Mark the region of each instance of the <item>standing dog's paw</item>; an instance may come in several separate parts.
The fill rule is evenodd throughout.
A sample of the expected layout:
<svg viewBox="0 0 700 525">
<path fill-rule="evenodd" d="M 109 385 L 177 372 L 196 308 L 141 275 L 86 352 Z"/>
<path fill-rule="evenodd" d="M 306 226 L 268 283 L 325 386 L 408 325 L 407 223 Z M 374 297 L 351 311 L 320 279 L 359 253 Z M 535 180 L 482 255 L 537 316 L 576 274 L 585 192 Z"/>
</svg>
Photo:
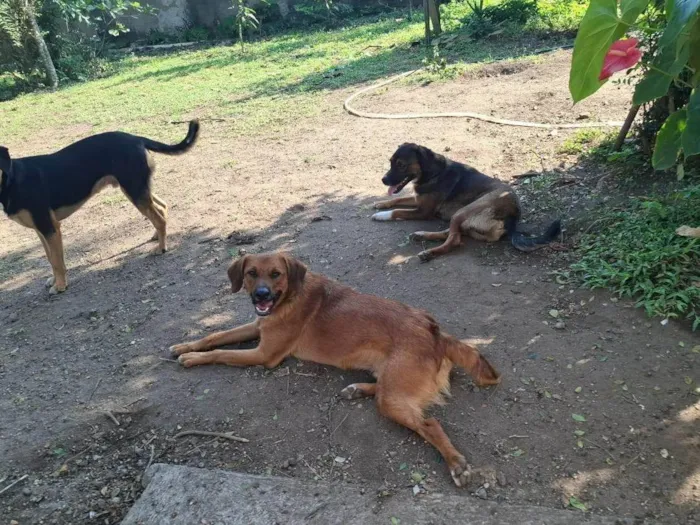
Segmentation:
<svg viewBox="0 0 700 525">
<path fill-rule="evenodd" d="M 388 221 L 392 220 L 392 211 L 381 211 L 383 212 L 378 212 L 372 215 L 370 219 L 377 221 Z"/>
<path fill-rule="evenodd" d="M 52 276 L 48 278 L 45 283 L 45 287 L 50 288 L 54 285 L 55 281 L 55 277 L 53 276 Z"/>
</svg>

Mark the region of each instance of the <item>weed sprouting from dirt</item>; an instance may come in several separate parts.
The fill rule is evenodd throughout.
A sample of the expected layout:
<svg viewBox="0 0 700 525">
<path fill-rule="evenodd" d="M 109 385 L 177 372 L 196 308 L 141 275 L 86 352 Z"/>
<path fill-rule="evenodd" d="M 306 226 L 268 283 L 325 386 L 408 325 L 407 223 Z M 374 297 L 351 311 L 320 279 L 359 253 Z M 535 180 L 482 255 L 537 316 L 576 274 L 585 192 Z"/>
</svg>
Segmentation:
<svg viewBox="0 0 700 525">
<path fill-rule="evenodd" d="M 675 229 L 681 225 L 700 225 L 700 184 L 667 196 L 648 199 L 632 199 L 628 209 L 605 212 L 597 221 L 604 226 L 597 232 L 584 234 L 580 247 L 582 258 L 572 265 L 573 274 L 579 278 L 584 286 L 591 288 L 608 288 L 621 297 L 637 298 L 637 307 L 643 307 L 648 315 L 690 320 L 694 329 L 700 327 L 700 240 L 676 236 Z"/>
</svg>

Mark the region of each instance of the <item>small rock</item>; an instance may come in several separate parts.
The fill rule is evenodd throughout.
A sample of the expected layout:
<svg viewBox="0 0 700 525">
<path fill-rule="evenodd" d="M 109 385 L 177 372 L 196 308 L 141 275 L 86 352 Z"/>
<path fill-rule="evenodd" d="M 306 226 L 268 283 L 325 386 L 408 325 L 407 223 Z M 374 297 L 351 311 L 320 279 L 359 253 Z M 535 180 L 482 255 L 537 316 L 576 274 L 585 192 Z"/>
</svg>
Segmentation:
<svg viewBox="0 0 700 525">
<path fill-rule="evenodd" d="M 504 473 L 502 472 L 498 472 L 497 475 L 497 481 L 499 486 L 505 487 L 507 484 L 507 479 Z"/>
<path fill-rule="evenodd" d="M 416 496 L 419 494 L 420 494 L 421 490 L 419 485 L 414 485 L 412 491 L 413 489 L 413 495 Z"/>
<path fill-rule="evenodd" d="M 560 320 L 555 323 L 554 326 L 555 329 L 562 330 L 566 328 L 566 326 L 564 322 Z"/>
<path fill-rule="evenodd" d="M 289 460 L 286 460 L 281 464 L 281 468 L 285 470 L 289 468 L 290 467 L 290 463 Z"/>
<path fill-rule="evenodd" d="M 32 492 L 30 488 L 25 487 L 22 491 L 23 495 L 28 497 L 32 495 Z"/>
<path fill-rule="evenodd" d="M 488 499 L 488 497 L 486 489 L 484 487 L 480 487 L 475 493 L 475 495 L 481 499 L 485 499 L 484 500 Z"/>
<path fill-rule="evenodd" d="M 8 316 L 8 319 L 11 324 L 12 323 L 16 322 L 18 319 L 19 318 L 17 313 L 13 312 Z"/>
<path fill-rule="evenodd" d="M 669 452 L 665 449 L 661 449 L 660 454 L 662 458 L 667 459 L 669 456 Z"/>
<path fill-rule="evenodd" d="M 346 458 L 338 456 L 336 457 L 335 457 L 334 461 L 339 464 L 343 464 L 346 462 Z"/>
<path fill-rule="evenodd" d="M 590 119 L 590 114 L 586 113 L 580 113 L 577 118 L 577 120 L 583 120 Z"/>
<path fill-rule="evenodd" d="M 396 451 L 389 451 L 388 453 L 389 457 L 393 458 L 396 457 L 397 453 Z"/>
<path fill-rule="evenodd" d="M 121 498 L 119 497 L 114 497 L 110 499 L 111 503 L 117 505 L 121 503 Z"/>
<path fill-rule="evenodd" d="M 290 458 L 288 461 L 289 466 L 291 467 L 295 467 L 297 464 L 297 459 L 295 458 Z"/>
</svg>

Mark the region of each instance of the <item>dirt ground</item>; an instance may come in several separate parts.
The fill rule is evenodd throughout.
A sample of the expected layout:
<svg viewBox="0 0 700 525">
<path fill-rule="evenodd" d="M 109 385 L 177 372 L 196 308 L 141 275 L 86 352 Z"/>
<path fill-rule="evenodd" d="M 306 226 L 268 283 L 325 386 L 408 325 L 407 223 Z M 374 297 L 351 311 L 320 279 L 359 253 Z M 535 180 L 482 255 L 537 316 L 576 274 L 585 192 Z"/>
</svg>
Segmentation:
<svg viewBox="0 0 700 525">
<path fill-rule="evenodd" d="M 409 232 L 440 227 L 429 223 L 372 223 L 370 205 L 386 193 L 379 180 L 394 149 L 404 141 L 418 142 L 506 180 L 529 170 L 558 170 L 558 179 L 540 187 L 544 205 L 524 191 L 528 225 L 536 230 L 553 217 L 548 210 L 557 209 L 566 223 L 599 204 L 616 191 L 606 167 L 575 166 L 571 157 L 556 152 L 570 132 L 501 127 L 469 120 L 370 121 L 347 116 L 340 105 L 351 90 L 329 93 L 323 118 L 299 121 L 295 127 L 253 138 L 230 138 L 231 123 L 203 122 L 201 140 L 192 152 L 179 158 L 158 157 L 153 189 L 171 205 L 168 254 L 152 257 L 151 226 L 113 189 L 99 195 L 63 224 L 70 283 L 67 293 L 50 299 L 42 283 L 50 272 L 35 234 L 7 220 L 0 222 L 0 490 L 27 473 L 28 478 L 0 496 L 0 523 L 117 523 L 141 491 L 140 476 L 151 461 L 352 483 L 361 491 L 376 492 L 378 504 L 395 493 L 414 490 L 458 493 L 436 451 L 408 430 L 380 417 L 371 401 L 344 401 L 336 396 L 342 388 L 366 375 L 289 360 L 276 370 L 203 367 L 186 370 L 168 359 L 167 346 L 254 318 L 248 297 L 230 294 L 225 271 L 233 255 L 287 247 L 316 270 L 362 290 L 422 307 L 433 313 L 448 333 L 475 340 L 505 378 L 499 388 L 477 389 L 463 372 L 454 374 L 451 402 L 433 410 L 454 442 L 476 466 L 492 465 L 499 473 L 499 483 L 478 495 L 507 503 L 562 507 L 574 496 L 595 513 L 625 515 L 667 524 L 700 522 L 700 405 L 693 391 L 699 380 L 697 336 L 684 325 L 647 318 L 631 304 L 599 291 L 578 290 L 554 281 L 550 270 L 564 267 L 570 254 L 548 250 L 529 255 L 517 253 L 507 244 L 470 243 L 452 255 L 422 265 L 415 256 L 422 247 L 407 240 Z M 376 111 L 471 110 L 524 120 L 571 122 L 585 113 L 592 119 L 624 119 L 629 99 L 629 88 L 610 84 L 580 106 L 572 107 L 566 88 L 569 53 L 559 52 L 523 66 L 490 66 L 451 83 L 392 87 L 357 101 L 358 106 Z M 56 131 L 54 142 L 7 144 L 20 155 L 48 151 L 90 132 L 89 127 Z M 244 443 L 201 437 L 174 438 L 179 431 L 192 429 L 232 432 L 251 441 Z M 571 508 L 573 524 L 581 511 Z"/>
</svg>

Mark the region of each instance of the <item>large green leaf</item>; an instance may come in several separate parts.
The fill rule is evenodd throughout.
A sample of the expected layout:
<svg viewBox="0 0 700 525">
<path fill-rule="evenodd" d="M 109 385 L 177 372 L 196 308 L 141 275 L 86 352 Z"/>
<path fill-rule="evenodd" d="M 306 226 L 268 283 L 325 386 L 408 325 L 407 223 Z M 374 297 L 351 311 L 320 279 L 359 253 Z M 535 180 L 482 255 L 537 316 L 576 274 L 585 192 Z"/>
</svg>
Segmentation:
<svg viewBox="0 0 700 525">
<path fill-rule="evenodd" d="M 597 91 L 602 84 L 598 79 L 607 52 L 614 41 L 624 34 L 627 26 L 618 20 L 617 0 L 592 0 L 581 23 L 574 46 L 569 83 L 569 88 L 574 102 L 579 102 Z"/>
<path fill-rule="evenodd" d="M 649 102 L 666 94 L 672 81 L 683 69 L 688 62 L 689 54 L 689 45 L 688 34 L 679 36 L 675 46 L 669 46 L 661 50 L 660 54 L 655 58 L 652 64 L 653 67 L 636 86 L 633 98 L 634 104 L 639 105 Z"/>
<path fill-rule="evenodd" d="M 685 156 L 700 155 L 700 88 L 695 88 L 692 92 L 686 109 L 687 113 L 687 124 L 682 137 L 682 148 Z"/>
<path fill-rule="evenodd" d="M 676 161 L 680 152 L 682 143 L 682 136 L 686 128 L 687 118 L 686 108 L 674 112 L 668 117 L 658 133 L 655 148 L 652 159 L 653 167 L 658 170 L 662 170 L 670 168 Z"/>
<path fill-rule="evenodd" d="M 672 2 L 667 2 L 666 14 L 668 22 L 667 26 L 659 42 L 659 47 L 663 48 L 673 44 L 691 19 L 698 11 L 700 7 L 700 0 L 675 0 Z"/>
<path fill-rule="evenodd" d="M 622 0 L 620 3 L 621 18 L 626 24 L 630 25 L 634 23 L 638 17 L 646 8 L 650 0 Z"/>
<path fill-rule="evenodd" d="M 690 49 L 689 64 L 695 71 L 692 81 L 694 86 L 700 85 L 700 14 L 698 14 L 693 25 L 690 27 Z"/>
</svg>

